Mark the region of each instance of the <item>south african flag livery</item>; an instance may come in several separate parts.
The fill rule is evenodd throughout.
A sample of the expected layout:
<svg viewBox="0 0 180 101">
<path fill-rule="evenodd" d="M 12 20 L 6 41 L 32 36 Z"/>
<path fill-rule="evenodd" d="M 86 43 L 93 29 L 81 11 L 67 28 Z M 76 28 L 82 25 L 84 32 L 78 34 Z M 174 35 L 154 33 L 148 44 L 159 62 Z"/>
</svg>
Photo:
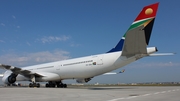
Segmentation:
<svg viewBox="0 0 180 101">
<path fill-rule="evenodd" d="M 130 31 L 139 27 L 142 26 L 145 33 L 146 44 L 148 45 L 149 43 L 150 38 L 153 26 L 155 20 L 156 14 L 158 7 L 159 3 L 154 3 L 156 4 L 152 4 L 144 7 L 137 17 L 128 29 L 122 38 L 116 46 L 116 47 L 112 49 L 109 52 L 108 50 L 108 54 L 110 52 L 122 51 L 124 43 L 126 36 L 126 34 Z"/>
</svg>

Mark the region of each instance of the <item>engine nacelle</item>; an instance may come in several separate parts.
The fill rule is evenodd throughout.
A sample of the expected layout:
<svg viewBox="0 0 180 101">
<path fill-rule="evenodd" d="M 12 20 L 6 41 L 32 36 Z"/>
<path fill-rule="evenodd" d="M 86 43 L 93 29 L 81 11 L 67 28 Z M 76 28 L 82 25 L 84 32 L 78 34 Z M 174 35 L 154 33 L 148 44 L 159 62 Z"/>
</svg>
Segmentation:
<svg viewBox="0 0 180 101">
<path fill-rule="evenodd" d="M 11 84 L 15 83 L 17 75 L 14 74 L 10 71 L 6 71 L 4 74 L 3 79 L 2 77 L 2 81 L 6 84 Z"/>
<path fill-rule="evenodd" d="M 77 79 L 76 82 L 79 83 L 86 83 L 92 79 L 90 78 L 86 78 L 84 79 Z"/>
</svg>

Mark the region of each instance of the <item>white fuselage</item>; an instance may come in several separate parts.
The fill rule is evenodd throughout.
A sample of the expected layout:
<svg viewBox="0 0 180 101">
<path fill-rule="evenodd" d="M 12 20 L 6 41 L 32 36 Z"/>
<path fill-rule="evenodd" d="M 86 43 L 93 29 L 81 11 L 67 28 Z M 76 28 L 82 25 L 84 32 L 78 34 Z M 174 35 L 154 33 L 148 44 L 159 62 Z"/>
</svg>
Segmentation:
<svg viewBox="0 0 180 101">
<path fill-rule="evenodd" d="M 58 81 L 66 79 L 76 79 L 91 78 L 95 76 L 103 74 L 111 71 L 122 67 L 134 61 L 148 55 L 143 55 L 141 54 L 137 56 L 134 56 L 130 58 L 127 58 L 123 56 L 121 56 L 121 51 L 117 52 L 107 53 L 102 54 L 89 56 L 85 57 L 72 59 L 54 62 L 31 66 L 25 67 L 22 69 L 26 70 L 30 70 L 34 73 L 38 73 L 44 75 L 43 77 L 38 77 L 37 76 L 36 81 L 40 82 L 47 81 Z M 26 80 L 31 80 L 21 75 L 19 75 L 17 76 L 17 81 Z M 152 48 L 147 48 L 148 54 L 155 52 L 155 48 L 154 47 Z"/>
</svg>

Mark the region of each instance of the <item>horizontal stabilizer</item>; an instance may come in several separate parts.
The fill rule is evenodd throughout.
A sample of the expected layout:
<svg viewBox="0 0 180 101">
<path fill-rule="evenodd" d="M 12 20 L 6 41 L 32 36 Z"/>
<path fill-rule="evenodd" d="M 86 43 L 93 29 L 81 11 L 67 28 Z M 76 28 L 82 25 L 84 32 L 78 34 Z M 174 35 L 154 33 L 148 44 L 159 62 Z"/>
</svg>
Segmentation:
<svg viewBox="0 0 180 101">
<path fill-rule="evenodd" d="M 155 54 L 149 54 L 149 56 L 162 56 L 171 55 L 175 55 L 177 53 L 157 53 Z"/>
<path fill-rule="evenodd" d="M 0 78 L 4 77 L 3 76 L 3 74 L 0 74 Z"/>
</svg>

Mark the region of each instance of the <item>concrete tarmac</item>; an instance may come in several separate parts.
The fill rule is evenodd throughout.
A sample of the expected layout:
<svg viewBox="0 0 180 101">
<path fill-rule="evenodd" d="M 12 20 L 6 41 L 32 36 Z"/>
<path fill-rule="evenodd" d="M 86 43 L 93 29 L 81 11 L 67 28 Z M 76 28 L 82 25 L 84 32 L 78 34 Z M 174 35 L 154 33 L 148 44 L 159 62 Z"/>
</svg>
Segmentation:
<svg viewBox="0 0 180 101">
<path fill-rule="evenodd" d="M 76 87 L 62 88 L 41 88 L 13 87 L 1 87 L 0 90 L 0 101 L 180 101 L 180 86 L 164 86 L 160 87 L 156 86 L 144 86 L 146 87 L 138 86 L 126 86 L 120 87 L 122 86 L 117 86 L 115 87 L 80 87 L 74 88 Z"/>
</svg>

